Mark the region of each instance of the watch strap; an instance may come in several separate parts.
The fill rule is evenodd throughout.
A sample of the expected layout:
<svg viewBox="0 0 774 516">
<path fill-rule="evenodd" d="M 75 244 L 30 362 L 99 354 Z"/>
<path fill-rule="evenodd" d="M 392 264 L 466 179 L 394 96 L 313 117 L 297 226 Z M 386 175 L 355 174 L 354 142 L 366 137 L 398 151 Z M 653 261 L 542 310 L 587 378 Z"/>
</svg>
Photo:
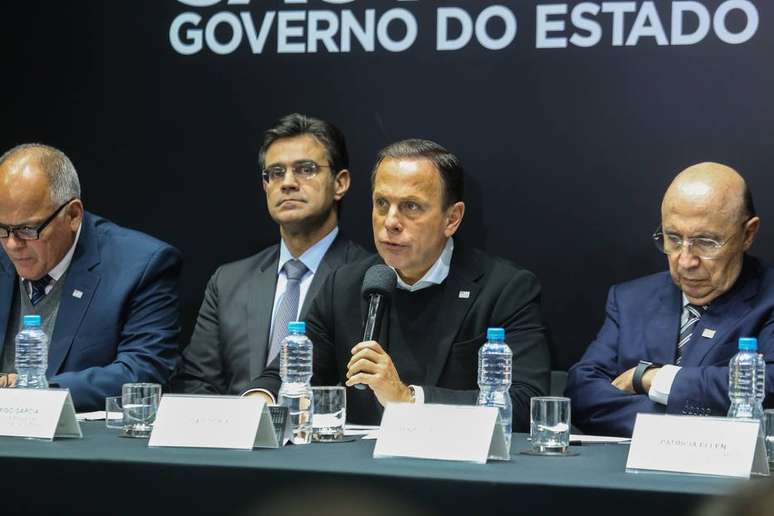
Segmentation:
<svg viewBox="0 0 774 516">
<path fill-rule="evenodd" d="M 662 365 L 651 362 L 643 360 L 641 360 L 635 369 L 632 380 L 632 385 L 635 393 L 638 394 L 646 394 L 646 393 L 642 385 L 642 379 L 644 374 L 651 368 L 659 367 Z"/>
</svg>

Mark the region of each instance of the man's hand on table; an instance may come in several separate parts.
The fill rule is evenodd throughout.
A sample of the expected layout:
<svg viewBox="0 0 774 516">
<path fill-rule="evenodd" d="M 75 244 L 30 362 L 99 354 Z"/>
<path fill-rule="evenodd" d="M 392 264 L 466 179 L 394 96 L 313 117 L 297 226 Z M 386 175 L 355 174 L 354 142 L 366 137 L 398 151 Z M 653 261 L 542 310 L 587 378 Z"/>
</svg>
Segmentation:
<svg viewBox="0 0 774 516">
<path fill-rule="evenodd" d="M 14 373 L 0 373 L 0 388 L 11 388 L 15 387 L 16 383 L 17 375 Z"/>
<path fill-rule="evenodd" d="M 273 399 L 270 395 L 265 392 L 257 390 L 253 390 L 255 391 L 250 391 L 244 394 L 245 397 L 257 397 L 261 398 L 265 401 L 267 405 L 274 405 L 275 403 Z"/>
</svg>

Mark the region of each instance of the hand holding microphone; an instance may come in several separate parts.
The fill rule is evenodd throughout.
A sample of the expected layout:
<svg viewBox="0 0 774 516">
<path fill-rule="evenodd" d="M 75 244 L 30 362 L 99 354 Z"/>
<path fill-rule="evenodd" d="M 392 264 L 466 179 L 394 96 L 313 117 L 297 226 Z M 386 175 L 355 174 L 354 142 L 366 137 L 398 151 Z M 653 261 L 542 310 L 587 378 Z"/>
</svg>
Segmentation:
<svg viewBox="0 0 774 516">
<path fill-rule="evenodd" d="M 364 329 L 362 342 L 353 348 L 353 357 L 348 366 L 348 378 L 360 373 L 375 374 L 389 365 L 394 372 L 392 363 L 385 351 L 380 345 L 373 341 L 378 338 L 385 309 L 391 301 L 397 281 L 396 272 L 386 265 L 378 264 L 367 269 L 361 288 L 361 293 L 364 299 L 368 301 L 368 312 L 363 324 Z M 362 383 L 354 383 L 355 388 L 362 390 L 367 387 Z M 353 385 L 348 380 L 347 385 Z M 393 375 L 397 378 L 397 372 Z"/>
</svg>

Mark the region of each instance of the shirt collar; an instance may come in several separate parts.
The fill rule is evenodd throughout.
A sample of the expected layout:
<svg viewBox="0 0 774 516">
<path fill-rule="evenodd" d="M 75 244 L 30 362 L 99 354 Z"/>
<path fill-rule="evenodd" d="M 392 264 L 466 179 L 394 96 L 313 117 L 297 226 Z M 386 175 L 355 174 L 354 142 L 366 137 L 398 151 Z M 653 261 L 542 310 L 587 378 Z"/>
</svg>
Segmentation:
<svg viewBox="0 0 774 516">
<path fill-rule="evenodd" d="M 422 278 L 411 286 L 401 279 L 400 275 L 397 275 L 397 288 L 411 292 L 417 291 L 434 285 L 441 284 L 448 276 L 454 248 L 454 243 L 453 238 L 449 237 L 439 257 Z"/>
<path fill-rule="evenodd" d="M 683 291 L 682 296 L 682 306 L 683 310 L 690 304 L 691 304 Z M 706 311 L 709 307 L 709 305 L 706 305 L 701 307 L 702 309 Z"/>
<path fill-rule="evenodd" d="M 49 271 L 48 274 L 54 281 L 59 281 L 62 276 L 66 273 L 72 260 L 79 238 L 81 231 L 82 223 L 78 229 L 73 244 L 60 262 Z M 21 279 L 26 281 L 26 277 Z"/>
<path fill-rule="evenodd" d="M 298 259 L 314 274 L 319 266 L 326 253 L 339 233 L 338 225 L 334 229 L 304 252 Z M 285 264 L 294 258 L 283 240 L 281 240 L 280 247 L 280 252 L 277 272 L 281 272 Z"/>
</svg>

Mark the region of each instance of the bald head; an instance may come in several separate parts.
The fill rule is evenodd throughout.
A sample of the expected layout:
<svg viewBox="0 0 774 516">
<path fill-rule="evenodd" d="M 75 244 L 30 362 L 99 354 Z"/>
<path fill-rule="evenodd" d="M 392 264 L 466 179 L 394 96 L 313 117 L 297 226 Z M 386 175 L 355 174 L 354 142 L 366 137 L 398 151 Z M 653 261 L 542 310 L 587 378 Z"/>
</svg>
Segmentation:
<svg viewBox="0 0 774 516">
<path fill-rule="evenodd" d="M 661 205 L 662 228 L 665 242 L 672 247 L 667 253 L 670 270 L 673 280 L 691 302 L 698 305 L 708 305 L 729 290 L 735 283 L 742 269 L 744 254 L 752 244 L 759 227 L 760 219 L 755 214 L 751 195 L 745 181 L 738 172 L 722 164 L 706 162 L 689 167 L 677 175 L 667 190 Z"/>
<path fill-rule="evenodd" d="M 698 211 L 713 211 L 721 213 L 726 219 L 743 221 L 755 215 L 752 197 L 745 181 L 740 174 L 733 169 L 725 165 L 711 162 L 704 162 L 687 168 L 677 175 L 668 188 L 662 203 L 662 216 L 667 212 L 689 206 Z"/>
<path fill-rule="evenodd" d="M 15 185 L 17 190 L 24 185 L 23 181 L 36 180 L 43 181 L 52 205 L 60 205 L 70 199 L 80 197 L 80 185 L 77 173 L 72 163 L 64 153 L 53 147 L 36 143 L 19 145 L 4 153 L 0 158 L 0 182 L 8 189 Z"/>
</svg>

